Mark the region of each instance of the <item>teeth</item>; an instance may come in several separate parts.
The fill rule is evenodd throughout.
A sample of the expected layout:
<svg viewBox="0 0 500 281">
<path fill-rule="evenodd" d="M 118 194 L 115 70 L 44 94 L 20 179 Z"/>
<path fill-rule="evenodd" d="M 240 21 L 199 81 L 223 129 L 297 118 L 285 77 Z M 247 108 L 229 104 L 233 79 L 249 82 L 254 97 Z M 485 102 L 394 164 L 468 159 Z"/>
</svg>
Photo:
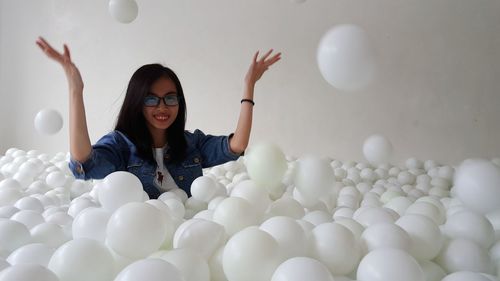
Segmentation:
<svg viewBox="0 0 500 281">
<path fill-rule="evenodd" d="M 155 116 L 156 119 L 161 120 L 167 120 L 168 118 L 168 116 L 157 116 L 159 115 Z"/>
</svg>

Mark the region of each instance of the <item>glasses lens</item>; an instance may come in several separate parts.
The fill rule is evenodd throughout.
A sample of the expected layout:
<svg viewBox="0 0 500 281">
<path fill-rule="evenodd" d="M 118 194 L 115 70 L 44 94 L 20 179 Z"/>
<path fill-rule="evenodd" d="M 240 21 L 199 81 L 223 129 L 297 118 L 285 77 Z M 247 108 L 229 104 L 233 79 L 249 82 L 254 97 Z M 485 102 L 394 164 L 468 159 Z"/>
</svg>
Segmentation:
<svg viewBox="0 0 500 281">
<path fill-rule="evenodd" d="M 173 106 L 178 105 L 178 96 L 174 95 L 168 95 L 164 97 L 164 101 L 166 105 Z"/>
<path fill-rule="evenodd" d="M 144 105 L 147 106 L 157 106 L 159 104 L 160 100 L 158 97 L 149 95 L 144 98 Z"/>
</svg>

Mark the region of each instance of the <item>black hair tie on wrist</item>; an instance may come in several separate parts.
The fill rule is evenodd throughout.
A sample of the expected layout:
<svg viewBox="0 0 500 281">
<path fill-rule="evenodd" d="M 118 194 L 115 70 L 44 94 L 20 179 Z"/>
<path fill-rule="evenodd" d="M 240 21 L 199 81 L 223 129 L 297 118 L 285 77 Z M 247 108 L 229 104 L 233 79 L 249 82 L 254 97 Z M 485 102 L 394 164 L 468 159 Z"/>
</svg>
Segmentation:
<svg viewBox="0 0 500 281">
<path fill-rule="evenodd" d="M 241 103 L 245 102 L 249 102 L 250 103 L 254 106 L 255 104 L 253 100 L 249 99 L 243 99 L 242 98 Z"/>
</svg>

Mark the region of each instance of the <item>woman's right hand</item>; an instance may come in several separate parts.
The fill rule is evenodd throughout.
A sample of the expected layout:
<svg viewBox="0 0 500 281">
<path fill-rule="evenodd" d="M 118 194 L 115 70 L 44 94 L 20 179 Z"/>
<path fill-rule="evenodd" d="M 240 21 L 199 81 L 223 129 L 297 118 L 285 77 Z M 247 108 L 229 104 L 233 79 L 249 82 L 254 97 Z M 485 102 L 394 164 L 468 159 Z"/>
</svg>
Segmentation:
<svg viewBox="0 0 500 281">
<path fill-rule="evenodd" d="M 56 50 L 43 38 L 39 37 L 36 42 L 36 43 L 45 54 L 50 58 L 54 60 L 60 64 L 63 68 L 65 72 L 68 82 L 71 91 L 75 91 L 82 92 L 84 86 L 80 72 L 76 66 L 71 60 L 70 52 L 68 46 L 64 43 L 64 51 L 62 54 Z"/>
</svg>

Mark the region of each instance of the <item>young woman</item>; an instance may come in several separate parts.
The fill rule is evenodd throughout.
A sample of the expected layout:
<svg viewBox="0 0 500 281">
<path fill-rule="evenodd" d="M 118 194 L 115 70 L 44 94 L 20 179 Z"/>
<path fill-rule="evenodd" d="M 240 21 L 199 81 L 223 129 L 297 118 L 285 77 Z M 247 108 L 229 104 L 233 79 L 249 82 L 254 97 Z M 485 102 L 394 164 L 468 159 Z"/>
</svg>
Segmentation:
<svg viewBox="0 0 500 281">
<path fill-rule="evenodd" d="M 180 81 L 172 70 L 159 64 L 150 64 L 140 67 L 131 77 L 118 118 L 115 130 L 102 137 L 96 144 L 91 145 L 87 128 L 83 98 L 84 85 L 78 69 L 71 59 L 69 48 L 65 44 L 63 54 L 56 51 L 47 41 L 40 37 L 36 42 L 44 53 L 63 67 L 68 81 L 70 108 L 69 112 L 70 146 L 71 160 L 69 166 L 76 178 L 85 179 L 100 179 L 115 171 L 127 171 L 136 175 L 141 181 L 145 190 L 151 198 L 156 198 L 163 192 L 176 188 L 182 188 L 190 197 L 190 186 L 194 179 L 202 175 L 202 168 L 218 165 L 238 158 L 248 146 L 252 123 L 254 88 L 255 84 L 267 69 L 281 58 L 279 53 L 272 55 L 273 49 L 259 58 L 259 51 L 254 56 L 244 80 L 245 84 L 238 122 L 235 132 L 228 136 L 216 136 L 206 135 L 198 129 L 193 132 L 185 131 L 186 113 L 186 102 Z"/>
</svg>

